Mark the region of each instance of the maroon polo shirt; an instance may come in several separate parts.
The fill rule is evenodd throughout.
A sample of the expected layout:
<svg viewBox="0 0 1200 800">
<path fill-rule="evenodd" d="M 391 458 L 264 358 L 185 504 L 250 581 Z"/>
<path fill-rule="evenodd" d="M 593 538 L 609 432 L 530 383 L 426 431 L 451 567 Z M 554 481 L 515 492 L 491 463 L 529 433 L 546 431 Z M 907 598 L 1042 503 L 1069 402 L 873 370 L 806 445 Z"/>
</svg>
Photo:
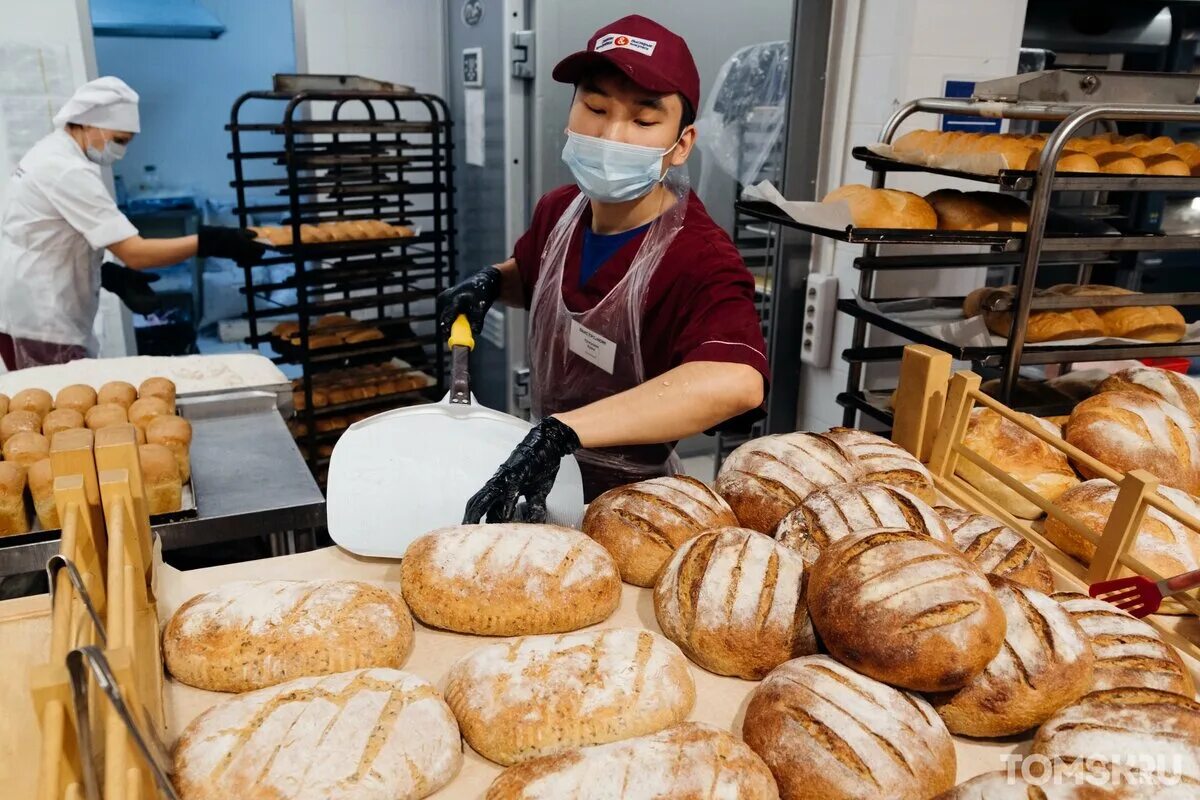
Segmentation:
<svg viewBox="0 0 1200 800">
<path fill-rule="evenodd" d="M 760 372 L 765 383 L 770 379 L 760 321 L 754 301 L 755 282 L 728 235 L 716 225 L 695 193 L 689 192 L 685 221 L 650 279 L 642 322 L 642 356 L 648 380 L 686 362 L 707 361 L 747 364 Z M 583 286 L 579 286 L 583 227 L 591 225 L 592 213 L 588 204 L 572 236 L 564 268 L 562 293 L 567 308 L 577 312 L 591 309 L 612 290 L 629 269 L 646 233 L 637 235 L 615 252 Z M 580 191 L 574 184 L 551 190 L 538 201 L 529 230 L 517 241 L 513 251 L 522 281 L 526 308 L 530 305 L 541 268 L 541 258 L 547 239 L 558 220 Z"/>
</svg>

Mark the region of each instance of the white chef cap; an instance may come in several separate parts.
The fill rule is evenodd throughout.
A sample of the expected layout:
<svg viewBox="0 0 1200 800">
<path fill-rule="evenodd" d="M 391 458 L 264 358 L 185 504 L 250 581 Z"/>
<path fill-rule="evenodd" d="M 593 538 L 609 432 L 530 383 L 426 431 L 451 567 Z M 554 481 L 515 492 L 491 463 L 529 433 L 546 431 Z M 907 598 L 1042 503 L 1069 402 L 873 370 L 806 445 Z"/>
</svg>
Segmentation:
<svg viewBox="0 0 1200 800">
<path fill-rule="evenodd" d="M 68 122 L 130 133 L 140 133 L 138 106 L 139 95 L 121 79 L 111 76 L 105 76 L 89 82 L 80 87 L 56 114 L 53 120 L 56 127 L 63 128 Z"/>
</svg>

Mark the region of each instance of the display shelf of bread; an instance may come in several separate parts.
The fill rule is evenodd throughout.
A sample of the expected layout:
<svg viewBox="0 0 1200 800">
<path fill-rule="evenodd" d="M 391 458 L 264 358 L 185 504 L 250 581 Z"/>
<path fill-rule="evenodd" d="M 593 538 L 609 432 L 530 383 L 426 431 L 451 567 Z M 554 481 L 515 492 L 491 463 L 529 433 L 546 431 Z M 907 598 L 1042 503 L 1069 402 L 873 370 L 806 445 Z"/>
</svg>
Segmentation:
<svg viewBox="0 0 1200 800">
<path fill-rule="evenodd" d="M 360 219 L 356 220 L 326 221 L 313 224 L 300 224 L 299 230 L 302 243 L 307 245 L 337 242 L 350 242 L 414 237 L 415 233 L 411 228 L 401 225 L 395 225 L 376 219 Z M 293 245 L 295 233 L 292 225 L 283 226 L 258 226 L 249 228 L 256 236 L 259 241 L 273 248 L 285 248 Z"/>
</svg>

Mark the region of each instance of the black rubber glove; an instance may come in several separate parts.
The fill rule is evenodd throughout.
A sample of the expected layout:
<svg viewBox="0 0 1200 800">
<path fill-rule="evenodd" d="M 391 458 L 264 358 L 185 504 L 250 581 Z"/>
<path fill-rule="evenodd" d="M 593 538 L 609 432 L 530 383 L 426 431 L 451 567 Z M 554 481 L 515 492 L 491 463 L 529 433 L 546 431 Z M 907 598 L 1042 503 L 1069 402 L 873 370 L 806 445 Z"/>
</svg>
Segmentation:
<svg viewBox="0 0 1200 800">
<path fill-rule="evenodd" d="M 240 266 L 250 266 L 260 262 L 266 250 L 264 245 L 255 241 L 255 233 L 246 229 L 232 227 L 210 226 L 200 226 L 198 233 L 198 247 L 197 256 L 202 257 L 217 257 L 234 259 Z"/>
<path fill-rule="evenodd" d="M 138 314 L 147 315 L 161 308 L 161 299 L 149 285 L 159 280 L 161 276 L 131 269 L 112 262 L 104 262 L 101 268 L 101 286 L 119 297 L 130 310 Z"/>
<path fill-rule="evenodd" d="M 449 337 L 454 320 L 461 314 L 465 314 L 468 318 L 473 334 L 478 335 L 481 331 L 487 312 L 500 294 L 502 282 L 502 275 L 496 267 L 488 266 L 456 285 L 442 292 L 437 299 L 437 305 L 440 310 L 439 321 L 439 332 L 444 340 Z"/>
<path fill-rule="evenodd" d="M 463 524 L 477 524 L 485 517 L 488 523 L 511 521 L 514 517 L 519 497 L 526 497 L 525 522 L 544 522 L 546 515 L 546 499 L 553 486 L 562 458 L 575 452 L 581 446 L 579 438 L 571 428 L 553 417 L 547 417 L 532 429 L 485 486 L 468 501 Z"/>
</svg>

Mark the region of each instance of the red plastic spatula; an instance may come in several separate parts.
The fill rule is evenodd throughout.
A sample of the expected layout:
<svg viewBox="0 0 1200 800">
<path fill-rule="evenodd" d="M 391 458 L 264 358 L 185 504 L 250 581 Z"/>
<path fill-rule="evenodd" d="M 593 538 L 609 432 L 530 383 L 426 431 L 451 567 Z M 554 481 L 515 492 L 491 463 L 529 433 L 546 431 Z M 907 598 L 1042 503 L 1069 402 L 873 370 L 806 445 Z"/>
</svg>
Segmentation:
<svg viewBox="0 0 1200 800">
<path fill-rule="evenodd" d="M 1089 594 L 1094 598 L 1100 599 L 1112 604 L 1136 617 L 1144 617 L 1157 611 L 1165 597 L 1200 586 L 1200 570 L 1195 570 L 1156 582 L 1142 576 L 1133 576 L 1095 583 L 1089 587 Z"/>
</svg>

